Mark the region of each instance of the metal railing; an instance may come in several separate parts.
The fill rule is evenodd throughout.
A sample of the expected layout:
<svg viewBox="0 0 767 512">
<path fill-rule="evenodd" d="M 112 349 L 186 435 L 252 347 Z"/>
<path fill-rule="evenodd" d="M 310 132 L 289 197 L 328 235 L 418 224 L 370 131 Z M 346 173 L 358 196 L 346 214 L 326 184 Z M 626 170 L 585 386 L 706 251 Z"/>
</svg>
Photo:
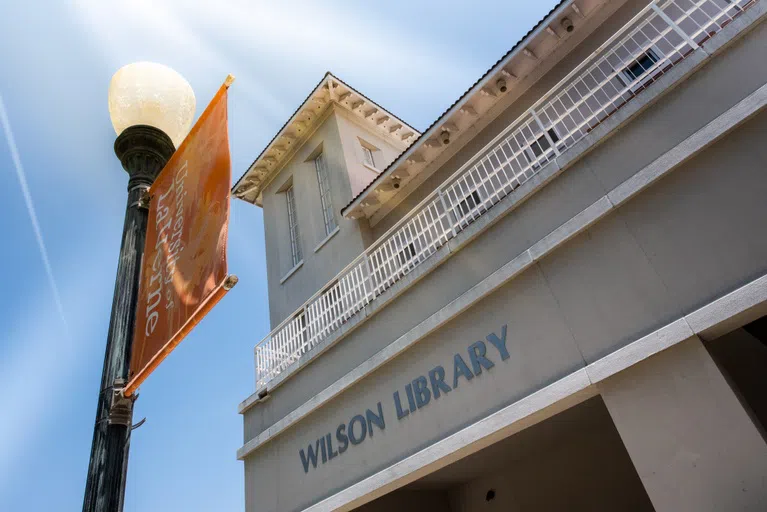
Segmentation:
<svg viewBox="0 0 767 512">
<path fill-rule="evenodd" d="M 484 148 L 338 274 L 331 282 L 316 293 L 290 317 L 278 326 L 255 347 L 257 389 L 261 388 L 427 258 L 473 221 L 535 174 L 548 163 L 577 142 L 725 26 L 755 0 L 656 0 L 643 9 Z"/>
</svg>

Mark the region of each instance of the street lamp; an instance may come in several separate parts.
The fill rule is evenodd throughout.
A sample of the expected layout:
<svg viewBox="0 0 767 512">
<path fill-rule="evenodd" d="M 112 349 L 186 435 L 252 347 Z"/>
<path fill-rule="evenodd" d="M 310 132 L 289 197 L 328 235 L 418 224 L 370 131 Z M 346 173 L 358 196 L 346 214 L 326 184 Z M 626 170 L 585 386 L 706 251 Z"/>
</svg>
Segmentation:
<svg viewBox="0 0 767 512">
<path fill-rule="evenodd" d="M 121 391 L 129 376 L 129 366 L 141 267 L 148 217 L 148 189 L 189 131 L 195 110 L 195 97 L 190 85 L 180 74 L 165 66 L 146 61 L 124 66 L 114 74 L 109 87 L 109 114 L 118 136 L 114 145 L 115 152 L 129 176 L 128 197 L 100 390 L 83 507 L 84 512 L 120 512 L 123 507 L 132 413 L 133 398 L 123 396 Z"/>
<path fill-rule="evenodd" d="M 175 146 L 178 147 L 190 129 L 195 109 L 195 97 L 191 87 L 182 76 L 167 66 L 148 62 L 140 62 L 124 66 L 116 72 L 110 83 L 108 97 L 110 118 L 118 136 L 128 128 L 138 125 L 149 125 L 162 131 L 169 136 Z"/>
</svg>

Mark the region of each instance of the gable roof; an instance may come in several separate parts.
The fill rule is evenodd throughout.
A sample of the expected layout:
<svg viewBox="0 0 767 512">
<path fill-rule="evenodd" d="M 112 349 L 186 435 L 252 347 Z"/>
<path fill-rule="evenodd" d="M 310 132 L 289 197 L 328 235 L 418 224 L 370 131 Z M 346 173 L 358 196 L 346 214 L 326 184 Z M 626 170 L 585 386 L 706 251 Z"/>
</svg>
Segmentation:
<svg viewBox="0 0 767 512">
<path fill-rule="evenodd" d="M 260 206 L 260 197 L 262 189 L 291 157 L 313 131 L 325 112 L 333 106 L 346 109 L 381 136 L 394 141 L 396 146 L 408 145 L 420 135 L 418 131 L 329 72 L 327 72 L 320 81 L 258 156 L 232 188 L 234 196 Z"/>
</svg>

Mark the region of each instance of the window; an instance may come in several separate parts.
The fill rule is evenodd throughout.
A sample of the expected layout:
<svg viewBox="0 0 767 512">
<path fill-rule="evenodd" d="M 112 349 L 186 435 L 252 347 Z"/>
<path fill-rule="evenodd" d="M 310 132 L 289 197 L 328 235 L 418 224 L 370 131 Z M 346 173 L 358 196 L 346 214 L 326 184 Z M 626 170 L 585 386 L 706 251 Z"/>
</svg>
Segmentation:
<svg viewBox="0 0 767 512">
<path fill-rule="evenodd" d="M 458 204 L 457 208 L 458 217 L 462 218 L 470 213 L 481 201 L 480 196 L 477 190 L 474 190 L 468 195 Z"/>
<path fill-rule="evenodd" d="M 402 250 L 398 254 L 398 259 L 401 265 L 403 266 L 413 258 L 416 253 L 415 245 L 411 242 Z"/>
<path fill-rule="evenodd" d="M 532 164 L 533 169 L 538 169 L 540 165 L 548 162 L 548 158 L 544 158 L 542 162 L 537 161 L 552 147 L 548 139 L 544 133 L 531 144 L 525 149 L 524 153 L 528 163 Z M 551 127 L 547 132 L 552 142 L 557 143 L 560 139 L 555 129 Z"/>
<path fill-rule="evenodd" d="M 300 237 L 295 204 L 294 190 L 292 186 L 285 191 L 287 207 L 289 233 L 291 248 L 292 263 L 294 267 L 302 261 L 302 255 L 300 243 Z"/>
<path fill-rule="evenodd" d="M 635 81 L 656 63 L 659 59 L 656 53 L 652 49 L 648 49 L 637 59 L 628 65 L 622 72 L 624 76 L 628 81 L 630 83 Z"/>
<path fill-rule="evenodd" d="M 305 341 L 308 337 L 306 326 L 306 316 L 303 312 L 299 312 L 293 317 L 293 321 L 297 320 L 298 325 L 294 326 L 298 329 L 293 330 L 293 339 L 298 340 Z M 294 358 L 295 357 L 301 354 L 294 354 Z"/>
<path fill-rule="evenodd" d="M 338 280 L 337 279 L 330 284 L 322 295 L 322 311 L 326 318 L 324 320 L 327 322 L 332 322 L 340 319 L 344 311 L 342 293 Z"/>
<path fill-rule="evenodd" d="M 314 163 L 318 180 L 325 234 L 329 235 L 337 226 L 333 210 L 330 189 L 329 175 L 326 162 L 323 154 L 321 153 L 314 159 Z"/>
<path fill-rule="evenodd" d="M 362 147 L 363 155 L 365 163 L 372 167 L 375 167 L 375 164 L 373 152 L 369 147 L 363 145 Z"/>
</svg>

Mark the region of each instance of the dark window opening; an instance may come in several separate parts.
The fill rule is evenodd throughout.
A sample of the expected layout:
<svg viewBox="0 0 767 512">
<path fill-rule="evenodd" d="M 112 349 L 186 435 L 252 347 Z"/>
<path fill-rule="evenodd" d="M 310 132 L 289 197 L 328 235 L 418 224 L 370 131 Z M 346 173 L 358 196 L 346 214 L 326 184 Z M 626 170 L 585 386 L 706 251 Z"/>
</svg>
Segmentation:
<svg viewBox="0 0 767 512">
<path fill-rule="evenodd" d="M 401 265 L 404 265 L 414 257 L 416 253 L 415 247 L 413 243 L 409 243 L 403 250 L 398 253 L 398 259 Z"/>
<path fill-rule="evenodd" d="M 308 335 L 306 321 L 306 316 L 303 312 L 299 312 L 293 319 L 298 319 L 298 323 L 299 335 L 302 340 L 305 341 L 308 339 Z"/>
<path fill-rule="evenodd" d="M 626 67 L 623 72 L 626 77 L 631 81 L 638 79 L 642 75 L 648 71 L 659 59 L 656 53 L 653 50 L 649 49 L 641 55 L 641 56 Z"/>
<path fill-rule="evenodd" d="M 342 313 L 341 291 L 338 286 L 338 281 L 334 280 L 327 288 L 326 292 L 324 293 L 326 302 L 325 305 L 329 312 L 337 317 Z"/>
<path fill-rule="evenodd" d="M 460 218 L 461 218 L 469 214 L 476 206 L 480 204 L 481 200 L 478 192 L 475 190 L 468 195 L 458 204 L 457 208 Z"/>
<path fill-rule="evenodd" d="M 533 164 L 533 162 L 543 156 L 551 147 L 548 139 L 545 134 L 540 135 L 534 143 L 530 144 L 524 154 L 529 164 L 532 164 L 534 169 L 538 169 L 540 167 L 537 163 Z M 547 132 L 552 142 L 557 143 L 560 139 L 555 129 L 551 127 Z M 542 164 L 548 163 L 548 159 L 543 159 Z"/>
</svg>

